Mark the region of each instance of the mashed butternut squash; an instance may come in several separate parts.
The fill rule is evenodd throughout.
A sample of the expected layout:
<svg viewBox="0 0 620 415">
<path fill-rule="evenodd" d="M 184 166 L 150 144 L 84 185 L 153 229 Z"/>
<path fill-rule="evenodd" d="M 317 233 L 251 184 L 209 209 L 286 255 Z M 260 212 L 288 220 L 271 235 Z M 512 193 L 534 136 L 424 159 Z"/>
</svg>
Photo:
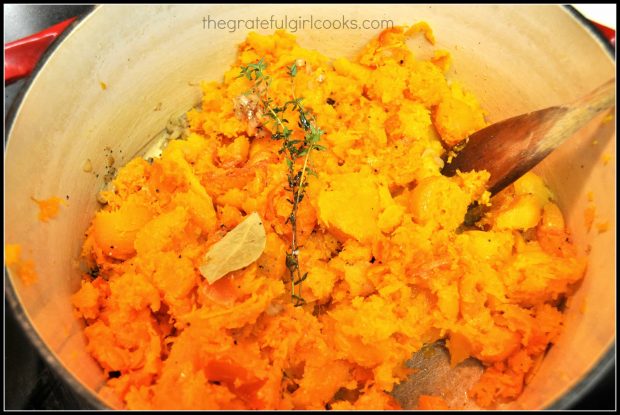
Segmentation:
<svg viewBox="0 0 620 415">
<path fill-rule="evenodd" d="M 487 367 L 469 395 L 486 408 L 517 398 L 537 361 L 562 330 L 562 315 L 557 306 L 583 276 L 586 262 L 576 254 L 553 196 L 538 177 L 530 173 L 490 201 L 490 210 L 474 229 L 459 227 L 471 202 L 489 203 L 486 172 L 473 172 L 449 178 L 440 175 L 445 150 L 486 125 L 478 100 L 444 75 L 450 62 L 448 53 L 440 50 L 430 62 L 416 59 L 404 42 L 421 31 L 430 42 L 434 39 L 427 25 L 421 23 L 408 30 L 395 28 L 384 31 L 353 59 L 330 59 L 298 45 L 293 35 L 280 31 L 268 36 L 251 33 L 239 47 L 236 60 L 220 82 L 204 82 L 202 105 L 187 114 L 191 135 L 172 142 L 152 164 L 137 157 L 120 170 L 106 198 L 108 205 L 94 216 L 82 252 L 92 269 L 72 299 L 78 315 L 85 319 L 88 350 L 109 376 L 108 384 L 129 409 L 397 409 L 399 405 L 389 392 L 410 374 L 403 363 L 424 345 L 445 337 L 454 365 L 472 355 Z M 312 155 L 313 169 L 320 174 L 309 177 L 307 195 L 298 212 L 301 268 L 309 272 L 303 287 L 306 306 L 293 307 L 285 261 L 291 237 L 285 163 L 267 125 L 252 125 L 235 111 L 234 101 L 252 86 L 247 78 L 239 78 L 240 67 L 264 58 L 272 79 L 271 94 L 280 104 L 290 98 L 291 86 L 286 67 L 301 61 L 293 86 L 325 133 L 321 140 L 328 150 Z M 266 248 L 258 261 L 209 284 L 198 271 L 207 250 L 253 211 L 261 216 L 267 233 Z M 439 397 L 422 396 L 421 409 L 445 409 L 448 405 Z"/>
<path fill-rule="evenodd" d="M 26 259 L 22 258 L 22 246 L 19 244 L 5 244 L 5 265 L 17 274 L 21 280 L 26 285 L 30 285 L 36 282 L 38 278 L 35 268 L 34 262 L 30 259 Z"/>
<path fill-rule="evenodd" d="M 55 218 L 59 212 L 61 203 L 64 204 L 65 202 L 58 197 L 54 196 L 47 199 L 40 200 L 33 198 L 31 199 L 38 205 L 39 209 L 38 219 L 42 222 L 47 222 L 51 219 Z"/>
</svg>

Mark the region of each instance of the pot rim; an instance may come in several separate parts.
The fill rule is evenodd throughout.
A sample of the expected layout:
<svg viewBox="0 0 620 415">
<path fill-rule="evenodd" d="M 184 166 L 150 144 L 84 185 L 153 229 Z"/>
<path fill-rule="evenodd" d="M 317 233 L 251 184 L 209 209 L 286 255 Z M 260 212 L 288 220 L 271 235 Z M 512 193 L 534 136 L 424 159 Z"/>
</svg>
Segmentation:
<svg viewBox="0 0 620 415">
<path fill-rule="evenodd" d="M 8 303 L 17 321 L 40 356 L 52 369 L 60 380 L 69 386 L 81 398 L 85 399 L 87 404 L 93 409 L 110 409 L 91 389 L 84 386 L 73 374 L 69 372 L 39 335 L 28 319 L 27 314 L 19 300 L 5 264 L 5 299 Z M 63 42 L 87 16 L 93 13 L 99 6 L 93 6 L 92 9 L 79 15 L 57 38 L 44 52 L 14 100 L 8 111 L 5 121 L 5 149 L 12 131 L 13 124 L 21 106 L 23 100 L 37 76 L 47 62 L 49 58 Z"/>
<path fill-rule="evenodd" d="M 111 410 L 96 393 L 82 384 L 60 361 L 49 347 L 41 338 L 30 322 L 22 305 L 19 301 L 14 287 L 5 264 L 5 298 L 14 314 L 16 319 L 39 354 L 54 371 L 59 378 L 69 386 L 94 409 L 105 410 Z M 573 386 L 563 395 L 544 409 L 549 410 L 563 410 L 570 409 L 597 385 L 601 382 L 602 378 L 615 368 L 616 338 L 614 342 L 595 365 L 588 371 L 578 383 Z M 41 57 L 14 100 L 8 111 L 5 121 L 5 149 L 12 131 L 13 124 L 23 100 L 35 80 L 49 58 L 63 42 L 77 27 L 80 23 L 98 9 L 102 5 L 94 5 L 92 9 L 79 15 L 67 28 L 48 48 Z M 608 53 L 615 63 L 615 49 L 607 40 L 600 30 L 588 19 L 571 5 L 561 5 L 563 9 L 573 16 Z"/>
</svg>

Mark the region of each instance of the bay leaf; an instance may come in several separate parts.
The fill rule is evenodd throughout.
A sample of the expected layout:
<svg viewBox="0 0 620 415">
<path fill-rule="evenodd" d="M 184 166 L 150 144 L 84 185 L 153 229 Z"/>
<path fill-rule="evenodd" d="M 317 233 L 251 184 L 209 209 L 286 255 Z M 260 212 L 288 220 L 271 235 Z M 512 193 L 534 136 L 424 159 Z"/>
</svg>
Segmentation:
<svg viewBox="0 0 620 415">
<path fill-rule="evenodd" d="M 205 254 L 203 263 L 199 268 L 202 275 L 211 285 L 215 282 L 229 273 L 247 266 L 256 261 L 262 254 L 265 248 L 266 242 L 266 235 L 262 220 L 256 211 L 246 217 L 243 221 L 230 231 L 219 241 L 210 247 L 209 251 Z"/>
</svg>

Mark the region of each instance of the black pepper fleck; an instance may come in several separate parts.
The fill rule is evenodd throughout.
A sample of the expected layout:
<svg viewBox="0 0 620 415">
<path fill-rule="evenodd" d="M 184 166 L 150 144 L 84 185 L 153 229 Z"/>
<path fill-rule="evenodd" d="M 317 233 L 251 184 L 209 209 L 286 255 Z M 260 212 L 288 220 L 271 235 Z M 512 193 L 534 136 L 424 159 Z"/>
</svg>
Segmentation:
<svg viewBox="0 0 620 415">
<path fill-rule="evenodd" d="M 100 270 L 99 266 L 97 265 L 95 265 L 95 266 L 87 271 L 88 275 L 92 277 L 92 278 L 96 278 L 99 276 Z"/>
</svg>

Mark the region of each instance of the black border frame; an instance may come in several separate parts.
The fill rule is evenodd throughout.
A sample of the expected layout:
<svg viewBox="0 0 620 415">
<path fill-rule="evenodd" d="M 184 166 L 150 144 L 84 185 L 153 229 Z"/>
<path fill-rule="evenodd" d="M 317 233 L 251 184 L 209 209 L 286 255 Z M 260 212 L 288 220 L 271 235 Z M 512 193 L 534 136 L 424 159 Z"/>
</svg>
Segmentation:
<svg viewBox="0 0 620 415">
<path fill-rule="evenodd" d="M 5 299 L 13 311 L 16 319 L 39 354 L 43 359 L 55 372 L 67 384 L 94 409 L 103 410 L 111 410 L 90 389 L 86 388 L 61 364 L 30 323 L 22 306 L 19 302 L 13 285 L 5 267 Z M 545 409 L 550 410 L 561 410 L 570 409 L 595 387 L 608 372 L 615 368 L 616 340 L 614 340 L 614 344 L 610 347 L 597 364 L 585 375 L 583 379 Z M 24 97 L 32 85 L 37 75 L 45 65 L 48 59 L 81 22 L 96 10 L 98 6 L 94 6 L 91 10 L 80 15 L 66 29 L 49 47 L 44 53 L 14 100 L 5 120 L 5 151 L 13 124 Z M 615 49 L 597 27 L 582 14 L 569 4 L 562 6 L 583 25 L 598 41 L 606 50 L 615 62 Z"/>
</svg>

